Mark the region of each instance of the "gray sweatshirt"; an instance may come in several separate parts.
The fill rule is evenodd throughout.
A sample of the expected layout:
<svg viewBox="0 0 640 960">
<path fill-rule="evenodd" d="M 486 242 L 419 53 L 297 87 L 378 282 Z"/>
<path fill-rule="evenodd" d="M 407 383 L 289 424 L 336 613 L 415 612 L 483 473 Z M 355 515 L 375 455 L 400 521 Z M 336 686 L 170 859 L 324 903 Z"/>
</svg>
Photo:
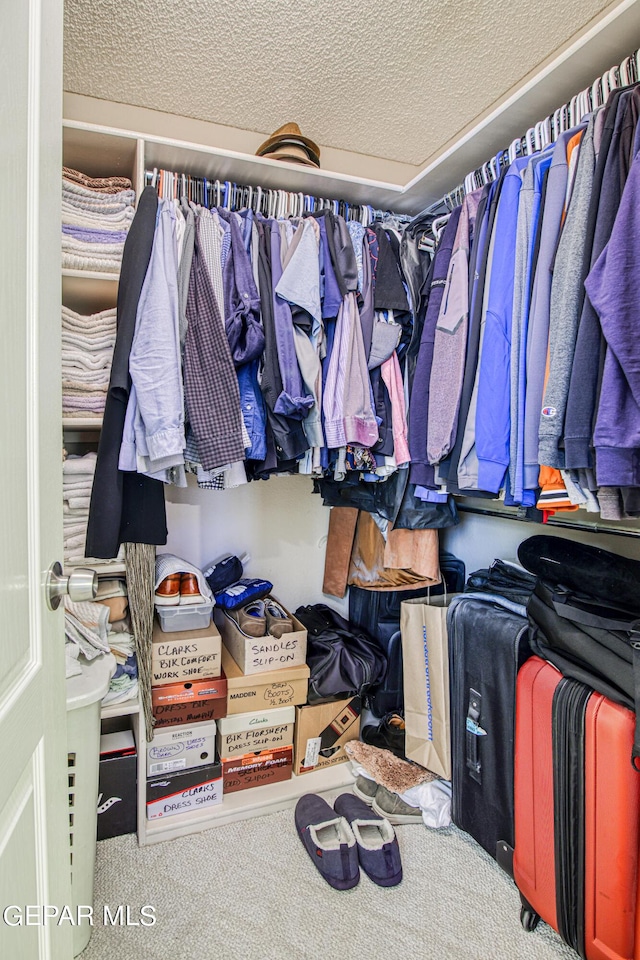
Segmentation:
<svg viewBox="0 0 640 960">
<path fill-rule="evenodd" d="M 564 452 L 560 448 L 576 338 L 584 294 L 584 277 L 582 269 L 582 252 L 585 243 L 589 206 L 591 198 L 595 165 L 595 155 L 593 139 L 594 121 L 592 116 L 582 139 L 571 198 L 557 252 L 551 290 L 549 338 L 549 373 L 540 414 L 538 462 L 557 469 L 564 468 Z"/>
</svg>

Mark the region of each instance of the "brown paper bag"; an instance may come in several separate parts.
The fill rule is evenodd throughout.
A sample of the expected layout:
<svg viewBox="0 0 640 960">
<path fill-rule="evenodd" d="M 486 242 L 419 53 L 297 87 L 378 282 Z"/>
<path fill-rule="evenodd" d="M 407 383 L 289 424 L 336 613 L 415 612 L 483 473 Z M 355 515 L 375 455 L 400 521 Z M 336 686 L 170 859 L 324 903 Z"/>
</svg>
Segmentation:
<svg viewBox="0 0 640 960">
<path fill-rule="evenodd" d="M 401 605 L 401 627 L 403 658 L 403 677 L 406 733 L 405 750 L 407 757 L 447 780 L 451 780 L 451 751 L 448 647 L 446 621 L 448 606 L 454 595 L 403 601 Z"/>
</svg>

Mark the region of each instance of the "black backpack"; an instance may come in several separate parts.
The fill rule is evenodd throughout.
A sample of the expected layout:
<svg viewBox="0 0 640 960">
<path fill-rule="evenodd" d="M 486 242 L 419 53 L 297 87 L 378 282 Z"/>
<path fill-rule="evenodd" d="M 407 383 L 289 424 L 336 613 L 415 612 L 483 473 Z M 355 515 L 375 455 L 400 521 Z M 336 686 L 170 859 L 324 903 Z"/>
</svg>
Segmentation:
<svg viewBox="0 0 640 960">
<path fill-rule="evenodd" d="M 527 604 L 527 613 L 530 624 L 530 644 L 533 651 L 556 666 L 565 676 L 581 681 L 615 702 L 620 703 L 637 713 L 632 762 L 639 771 L 640 742 L 640 564 L 600 549 L 552 537 L 536 536 L 520 545 L 518 555 L 522 564 L 534 574 L 546 578 L 539 580 Z"/>
<path fill-rule="evenodd" d="M 365 694 L 371 686 L 377 684 L 386 671 L 387 661 L 382 648 L 363 631 L 350 627 L 348 622 L 324 603 L 300 607 L 294 614 L 307 629 L 307 662 L 310 668 L 308 703 L 328 702 Z"/>
</svg>

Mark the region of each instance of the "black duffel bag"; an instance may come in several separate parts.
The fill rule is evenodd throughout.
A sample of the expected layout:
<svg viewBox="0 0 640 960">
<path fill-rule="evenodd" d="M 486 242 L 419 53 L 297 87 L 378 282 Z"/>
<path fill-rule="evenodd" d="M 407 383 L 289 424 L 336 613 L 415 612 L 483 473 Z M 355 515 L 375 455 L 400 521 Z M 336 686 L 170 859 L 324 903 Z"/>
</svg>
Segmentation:
<svg viewBox="0 0 640 960">
<path fill-rule="evenodd" d="M 530 625 L 530 644 L 533 651 L 556 666 L 565 676 L 579 680 L 615 702 L 621 703 L 635 712 L 636 720 L 632 763 L 640 771 L 640 564 L 600 549 L 557 538 L 538 536 L 525 541 L 518 549 L 519 561 L 531 572 L 545 579 L 539 580 L 527 604 L 527 612 Z"/>
<path fill-rule="evenodd" d="M 294 613 L 307 629 L 307 662 L 310 668 L 308 702 L 312 704 L 362 696 L 384 676 L 387 665 L 386 657 L 379 644 L 363 631 L 349 625 L 347 621 L 324 603 L 300 607 Z"/>
</svg>

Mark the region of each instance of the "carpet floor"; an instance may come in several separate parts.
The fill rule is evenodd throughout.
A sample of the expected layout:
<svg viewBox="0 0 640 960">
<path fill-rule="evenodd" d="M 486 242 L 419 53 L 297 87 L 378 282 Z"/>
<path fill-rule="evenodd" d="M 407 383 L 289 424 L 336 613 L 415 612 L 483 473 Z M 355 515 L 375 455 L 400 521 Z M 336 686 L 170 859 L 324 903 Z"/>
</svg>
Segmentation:
<svg viewBox="0 0 640 960">
<path fill-rule="evenodd" d="M 362 874 L 358 887 L 341 893 L 330 888 L 316 871 L 294 830 L 292 809 L 252 820 L 235 823 L 176 840 L 140 849 L 133 835 L 99 842 L 95 891 L 96 926 L 81 960 L 414 960 L 575 960 L 576 955 L 542 922 L 534 933 L 526 933 L 519 922 L 519 898 L 513 883 L 470 837 L 455 828 L 434 832 L 418 824 L 397 827 L 405 879 L 397 888 L 381 889 Z M 114 912 L 117 905 L 129 905 L 131 921 L 138 920 L 142 905 L 155 907 L 155 926 L 101 926 L 104 904 Z"/>
</svg>

